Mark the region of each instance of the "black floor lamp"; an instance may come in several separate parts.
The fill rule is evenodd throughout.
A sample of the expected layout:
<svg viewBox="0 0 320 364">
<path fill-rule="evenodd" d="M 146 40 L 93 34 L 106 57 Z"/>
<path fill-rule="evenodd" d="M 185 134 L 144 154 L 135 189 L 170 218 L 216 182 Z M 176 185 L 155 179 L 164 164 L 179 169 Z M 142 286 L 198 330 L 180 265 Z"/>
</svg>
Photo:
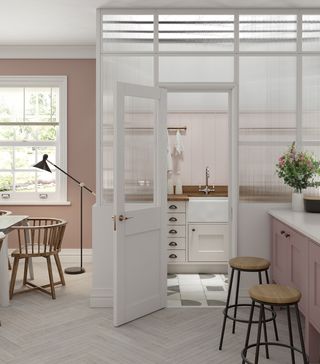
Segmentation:
<svg viewBox="0 0 320 364">
<path fill-rule="evenodd" d="M 42 160 L 33 166 L 39 169 L 52 173 L 51 169 L 49 167 L 48 163 L 55 167 L 74 181 L 80 186 L 80 267 L 71 267 L 65 269 L 65 273 L 70 274 L 80 274 L 85 272 L 85 269 L 83 267 L 83 189 L 85 189 L 89 192 L 95 196 L 95 193 L 87 187 L 86 187 L 84 183 L 79 181 L 66 172 L 56 165 L 48 160 L 48 155 L 44 154 Z"/>
</svg>

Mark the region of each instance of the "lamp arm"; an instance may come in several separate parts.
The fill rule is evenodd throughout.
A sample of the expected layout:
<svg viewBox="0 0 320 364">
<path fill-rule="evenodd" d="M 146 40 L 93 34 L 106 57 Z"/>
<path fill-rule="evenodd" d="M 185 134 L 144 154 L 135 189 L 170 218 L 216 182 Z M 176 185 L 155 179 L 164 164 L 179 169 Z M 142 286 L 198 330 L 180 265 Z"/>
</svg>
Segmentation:
<svg viewBox="0 0 320 364">
<path fill-rule="evenodd" d="M 74 181 L 81 187 L 85 189 L 89 192 L 95 196 L 96 194 L 92 190 L 85 186 L 83 182 L 81 182 L 62 169 L 47 159 L 48 164 L 49 163 L 66 175 Z"/>
</svg>

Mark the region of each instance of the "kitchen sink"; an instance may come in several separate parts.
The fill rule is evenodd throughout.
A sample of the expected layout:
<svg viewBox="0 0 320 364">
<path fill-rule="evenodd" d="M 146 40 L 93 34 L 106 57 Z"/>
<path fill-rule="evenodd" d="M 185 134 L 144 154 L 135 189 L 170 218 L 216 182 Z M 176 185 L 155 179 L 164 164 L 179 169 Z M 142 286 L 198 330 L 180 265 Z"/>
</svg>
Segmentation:
<svg viewBox="0 0 320 364">
<path fill-rule="evenodd" d="M 228 205 L 228 197 L 190 197 L 188 204 L 188 222 L 201 223 L 211 222 L 222 223 L 228 222 L 229 218 Z"/>
</svg>

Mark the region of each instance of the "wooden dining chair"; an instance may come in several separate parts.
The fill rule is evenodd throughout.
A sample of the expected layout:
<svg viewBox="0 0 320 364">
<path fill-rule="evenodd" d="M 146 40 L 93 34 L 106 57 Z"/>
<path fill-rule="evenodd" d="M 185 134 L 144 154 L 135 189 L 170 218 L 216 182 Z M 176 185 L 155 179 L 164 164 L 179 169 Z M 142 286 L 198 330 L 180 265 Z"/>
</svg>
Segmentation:
<svg viewBox="0 0 320 364">
<path fill-rule="evenodd" d="M 16 278 L 20 259 L 25 259 L 24 266 L 23 285 L 28 287 L 28 289 L 18 292 L 24 292 L 35 289 L 39 290 L 52 296 L 52 300 L 56 298 L 55 291 L 55 286 L 60 284 L 65 285 L 65 281 L 59 255 L 67 222 L 61 219 L 53 218 L 35 217 L 37 218 L 27 218 L 28 225 L 24 225 L 14 226 L 12 233 L 16 232 L 18 249 L 14 250 L 11 255 L 14 259 L 10 287 L 10 300 L 13 296 Z M 46 258 L 49 278 L 49 284 L 38 286 L 27 280 L 28 267 L 29 259 L 35 257 L 41 257 Z M 54 257 L 60 277 L 60 281 L 54 283 L 51 262 L 51 256 Z"/>
<path fill-rule="evenodd" d="M 7 215 L 9 215 L 13 212 L 5 210 L 4 210 L 0 210 L 0 216 Z M 12 269 L 10 260 L 8 257 L 8 269 L 10 270 Z"/>
</svg>

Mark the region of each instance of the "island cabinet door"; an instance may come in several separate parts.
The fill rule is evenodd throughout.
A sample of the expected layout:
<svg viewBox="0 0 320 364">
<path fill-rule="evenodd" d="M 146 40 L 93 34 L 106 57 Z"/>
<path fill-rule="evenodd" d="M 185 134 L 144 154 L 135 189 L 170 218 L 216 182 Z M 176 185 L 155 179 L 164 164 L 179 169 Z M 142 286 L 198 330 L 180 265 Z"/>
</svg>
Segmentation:
<svg viewBox="0 0 320 364">
<path fill-rule="evenodd" d="M 289 256 L 288 254 L 290 280 L 289 285 L 296 288 L 301 292 L 302 296 L 299 305 L 300 310 L 306 315 L 307 311 L 308 280 L 308 239 L 304 236 L 294 231 L 291 230 L 289 240 Z"/>
<path fill-rule="evenodd" d="M 281 223 L 277 220 L 273 218 L 272 225 L 272 279 L 275 283 L 282 284 L 289 284 L 290 280 L 289 273 L 289 262 L 288 258 L 290 246 L 289 246 L 291 231 L 287 226 Z"/>
<path fill-rule="evenodd" d="M 309 285 L 310 298 L 309 303 L 309 310 L 310 320 L 317 330 L 320 331 L 320 245 L 317 244 L 309 240 L 309 278 L 310 276 Z"/>
</svg>

